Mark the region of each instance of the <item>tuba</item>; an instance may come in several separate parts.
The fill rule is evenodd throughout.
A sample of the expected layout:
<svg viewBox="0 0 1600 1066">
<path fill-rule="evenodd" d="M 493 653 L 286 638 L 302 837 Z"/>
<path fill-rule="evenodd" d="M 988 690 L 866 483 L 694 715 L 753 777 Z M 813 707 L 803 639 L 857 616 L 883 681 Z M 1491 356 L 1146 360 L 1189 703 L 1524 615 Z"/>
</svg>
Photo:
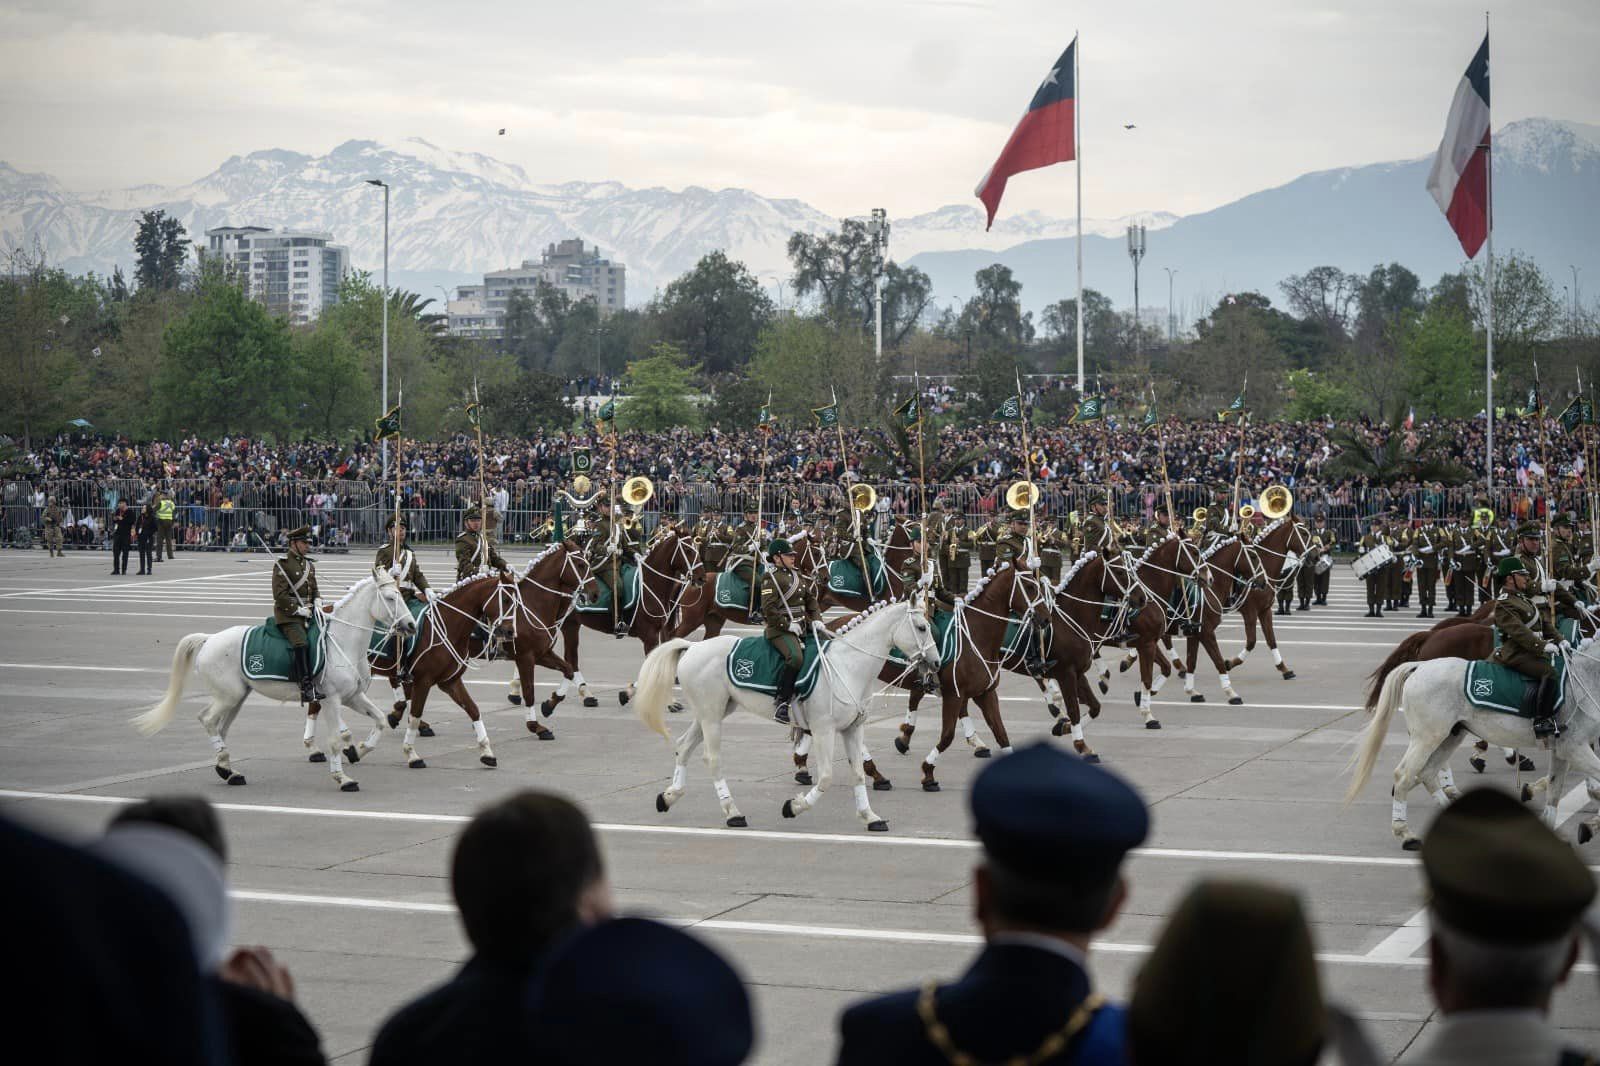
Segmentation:
<svg viewBox="0 0 1600 1066">
<path fill-rule="evenodd" d="M 1040 494 L 1038 488 L 1030 481 L 1025 480 L 1016 482 L 1009 486 L 1005 494 L 1005 500 L 1008 506 L 1015 510 L 1024 510 L 1031 509 L 1037 502 Z"/>
<path fill-rule="evenodd" d="M 653 483 L 648 477 L 636 476 L 627 480 L 622 487 L 621 495 L 625 503 L 637 508 L 641 507 L 653 497 L 655 489 Z"/>
<path fill-rule="evenodd" d="M 849 504 L 855 511 L 864 512 L 872 510 L 877 500 L 877 494 L 875 490 L 870 484 L 862 483 L 857 483 L 850 486 L 848 493 Z"/>
<path fill-rule="evenodd" d="M 1260 498 L 1262 514 L 1270 521 L 1275 521 L 1291 512 L 1294 502 L 1294 496 L 1290 489 L 1280 484 L 1272 484 L 1263 490 Z"/>
</svg>

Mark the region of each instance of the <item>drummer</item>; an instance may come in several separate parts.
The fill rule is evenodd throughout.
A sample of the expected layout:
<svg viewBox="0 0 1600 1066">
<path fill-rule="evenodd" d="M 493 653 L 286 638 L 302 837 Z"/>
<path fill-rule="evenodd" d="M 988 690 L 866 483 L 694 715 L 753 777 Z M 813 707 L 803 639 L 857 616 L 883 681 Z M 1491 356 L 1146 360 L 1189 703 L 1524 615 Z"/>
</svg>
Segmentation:
<svg viewBox="0 0 1600 1066">
<path fill-rule="evenodd" d="M 1381 618 L 1385 594 L 1389 578 L 1388 565 L 1377 565 L 1368 570 L 1363 577 L 1366 588 L 1367 618 Z M 1361 557 L 1356 560 L 1358 564 L 1365 562 L 1368 554 L 1387 546 L 1384 537 L 1384 524 L 1381 516 L 1374 516 L 1371 521 L 1370 532 L 1360 540 Z"/>
</svg>

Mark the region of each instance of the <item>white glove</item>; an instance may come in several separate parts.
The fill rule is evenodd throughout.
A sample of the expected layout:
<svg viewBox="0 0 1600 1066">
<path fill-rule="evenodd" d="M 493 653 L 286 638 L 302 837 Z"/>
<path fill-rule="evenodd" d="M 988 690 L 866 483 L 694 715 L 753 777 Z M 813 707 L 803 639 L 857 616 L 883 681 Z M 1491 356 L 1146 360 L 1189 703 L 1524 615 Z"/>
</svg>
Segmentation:
<svg viewBox="0 0 1600 1066">
<path fill-rule="evenodd" d="M 804 634 L 804 626 L 800 621 L 796 620 L 791 622 L 788 627 L 791 633 L 802 638 Z"/>
<path fill-rule="evenodd" d="M 1557 587 L 1557 583 L 1553 578 L 1546 577 L 1540 583 L 1540 591 L 1547 594 L 1553 592 Z"/>
<path fill-rule="evenodd" d="M 1587 569 L 1590 574 L 1600 573 L 1600 554 L 1590 559 L 1587 565 Z"/>
<path fill-rule="evenodd" d="M 1557 644 L 1547 642 L 1543 647 L 1543 653 L 1548 656 L 1557 654 L 1559 650 Z"/>
<path fill-rule="evenodd" d="M 425 602 L 431 602 L 435 596 L 434 591 L 430 588 L 421 590 L 422 596 Z"/>
<path fill-rule="evenodd" d="M 1574 582 L 1569 579 L 1561 579 L 1557 582 L 1561 589 L 1569 591 L 1573 588 Z"/>
<path fill-rule="evenodd" d="M 301 618 L 310 620 L 312 613 L 310 606 L 302 606 L 297 608 L 294 612 L 295 615 Z"/>
<path fill-rule="evenodd" d="M 1030 569 L 1038 570 L 1041 566 L 1041 559 L 1036 555 L 1028 557 L 1027 564 Z"/>
</svg>

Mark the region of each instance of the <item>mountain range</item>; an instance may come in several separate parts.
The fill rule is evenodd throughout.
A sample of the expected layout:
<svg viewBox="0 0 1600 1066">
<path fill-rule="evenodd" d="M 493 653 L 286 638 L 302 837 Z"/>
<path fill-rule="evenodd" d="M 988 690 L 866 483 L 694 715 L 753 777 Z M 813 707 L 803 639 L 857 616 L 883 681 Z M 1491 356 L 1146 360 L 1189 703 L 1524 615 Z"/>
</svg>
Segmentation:
<svg viewBox="0 0 1600 1066">
<path fill-rule="evenodd" d="M 350 249 L 355 267 L 375 270 L 383 256 L 380 195 L 365 179 L 381 177 L 392 185 L 390 257 L 392 283 L 427 295 L 532 257 L 553 241 L 578 236 L 628 266 L 628 303 L 638 305 L 712 249 L 744 262 L 772 289 L 789 274 L 785 245 L 792 232 L 823 233 L 839 221 L 800 200 L 770 198 L 739 188 L 634 188 L 615 182 L 537 183 L 523 168 L 479 153 L 454 152 L 415 138 L 392 144 L 351 140 L 320 156 L 273 148 L 231 158 L 197 182 L 175 187 L 147 185 L 85 193 L 68 190 L 52 177 L 0 164 L 0 252 L 40 249 L 51 263 L 72 271 L 132 269 L 132 236 L 140 210 L 161 209 L 179 218 L 195 240 L 209 227 L 246 224 L 326 230 Z M 1176 268 L 1179 305 L 1251 288 L 1276 297 L 1278 279 L 1324 262 L 1358 271 L 1392 260 L 1407 264 L 1427 281 L 1461 266 L 1460 250 L 1423 186 L 1429 161 L 1420 159 L 1313 173 L 1204 213 L 1181 217 L 1162 212 L 1084 221 L 1085 282 L 1124 306 L 1132 303 L 1132 283 L 1123 234 L 1128 221 L 1142 221 L 1149 231 L 1142 304 L 1165 306 L 1163 266 Z M 1600 127 L 1531 118 L 1505 126 L 1496 136 L 1495 185 L 1498 245 L 1526 251 L 1554 275 L 1576 264 L 1600 288 Z M 1072 291 L 1074 221 L 1037 212 L 1003 214 L 988 233 L 976 201 L 892 221 L 891 255 L 928 271 L 941 304 L 970 294 L 973 272 L 996 261 L 1009 264 L 1023 283 L 1023 303 L 1034 311 Z"/>
</svg>

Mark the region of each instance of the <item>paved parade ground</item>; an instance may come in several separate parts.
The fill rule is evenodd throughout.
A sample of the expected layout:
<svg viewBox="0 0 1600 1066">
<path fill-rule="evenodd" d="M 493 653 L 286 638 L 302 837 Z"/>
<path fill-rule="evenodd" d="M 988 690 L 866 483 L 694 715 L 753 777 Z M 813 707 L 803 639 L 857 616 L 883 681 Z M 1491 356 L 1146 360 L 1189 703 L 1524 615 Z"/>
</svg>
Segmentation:
<svg viewBox="0 0 1600 1066">
<path fill-rule="evenodd" d="M 724 767 L 750 829 L 727 829 L 700 758 L 691 764 L 689 793 L 665 816 L 653 808 L 673 766 L 670 749 L 615 698 L 642 660 L 640 645 L 585 630 L 583 667 L 601 702 L 591 710 L 569 699 L 548 722 L 558 739 L 538 743 L 505 697 L 510 666 L 493 662 L 470 675 L 500 766 L 481 767 L 467 719 L 441 694 L 427 708 L 438 737 L 420 742 L 427 769 L 407 769 L 395 734 L 352 770 L 362 789 L 343 795 L 302 750 L 300 709 L 251 697 L 228 738 L 235 766 L 250 783 L 230 789 L 213 772 L 210 745 L 192 716 L 203 704 L 194 687 L 168 730 L 145 740 L 127 722 L 164 690 L 174 646 L 182 635 L 260 621 L 270 610 L 267 555 L 183 555 L 146 576 L 109 577 L 109 553 L 73 553 L 58 561 L 37 550 L 0 552 L 0 800 L 9 814 L 80 836 L 96 833 L 123 798 L 196 791 L 221 805 L 232 852 L 236 942 L 268 945 L 290 969 L 331 1059 L 363 1063 L 376 1027 L 391 1009 L 450 974 L 468 950 L 450 904 L 447 869 L 453 836 L 474 809 L 519 787 L 544 787 L 577 799 L 598 824 L 620 907 L 689 924 L 732 957 L 754 989 L 762 1064 L 830 1062 L 841 1006 L 868 994 L 957 973 L 974 951 L 966 790 L 982 766 L 959 741 L 940 764 L 943 792 L 922 793 L 916 763 L 937 736 L 936 705 L 926 702 L 911 757 L 897 756 L 891 742 L 905 705 L 899 694 L 878 697 L 867 742 L 895 789 L 871 797 L 891 832 L 868 835 L 854 816 L 847 777 L 798 822 L 780 818 L 781 803 L 797 791 L 782 729 L 743 715 L 725 730 Z M 1360 588 L 1343 563 L 1335 568 L 1331 605 L 1279 621 L 1283 652 L 1299 678 L 1280 681 L 1263 646 L 1232 678 L 1246 705 L 1225 706 L 1210 668 L 1200 670 L 1206 704 L 1185 703 L 1176 678 L 1161 695 L 1159 732 L 1143 729 L 1122 674 L 1087 737 L 1110 766 L 1136 783 L 1153 808 L 1153 837 L 1130 863 L 1131 902 L 1090 956 L 1097 983 L 1114 997 L 1126 997 L 1141 959 L 1186 887 L 1201 876 L 1254 876 L 1304 893 L 1329 997 L 1356 1010 L 1391 1059 L 1413 1044 L 1434 1017 L 1426 988 L 1420 871 L 1389 833 L 1388 779 L 1405 735 L 1398 717 L 1374 779 L 1350 809 L 1340 806 L 1365 675 L 1399 639 L 1421 625 L 1414 609 L 1367 621 Z M 1553 1017 L 1582 1045 L 1600 1048 L 1600 1001 L 1592 958 L 1557 996 Z M 1001 704 L 1015 744 L 1048 737 L 1049 717 L 1030 682 L 1008 674 Z M 366 552 L 318 558 L 323 593 L 336 593 L 366 572 Z M 1569 837 L 1587 797 L 1573 787 L 1558 810 Z M 421 563 L 439 585 L 453 568 L 441 552 L 422 551 Z M 1484 780 L 1511 789 L 1520 777 L 1496 756 Z M 1412 795 L 1413 827 L 1423 832 L 1433 812 L 1422 789 Z M 1458 785 L 1477 785 L 1463 749 L 1453 760 Z M 1237 622 L 1223 626 L 1225 650 L 1243 641 Z M 1600 864 L 1599 841 L 1586 847 L 1588 863 Z M 386 706 L 387 682 L 377 681 L 373 695 Z"/>
</svg>

